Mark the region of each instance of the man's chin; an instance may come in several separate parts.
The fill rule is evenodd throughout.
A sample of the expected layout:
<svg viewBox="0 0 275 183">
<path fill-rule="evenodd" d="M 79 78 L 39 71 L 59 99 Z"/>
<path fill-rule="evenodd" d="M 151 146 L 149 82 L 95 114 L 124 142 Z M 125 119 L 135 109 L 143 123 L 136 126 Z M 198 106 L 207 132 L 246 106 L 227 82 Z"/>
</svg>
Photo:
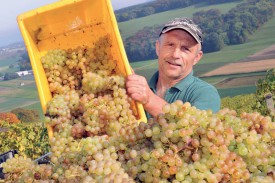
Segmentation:
<svg viewBox="0 0 275 183">
<path fill-rule="evenodd" d="M 166 75 L 169 76 L 167 77 L 173 80 L 177 80 L 180 79 L 180 75 L 173 73 L 174 74 L 170 74 Z"/>
</svg>

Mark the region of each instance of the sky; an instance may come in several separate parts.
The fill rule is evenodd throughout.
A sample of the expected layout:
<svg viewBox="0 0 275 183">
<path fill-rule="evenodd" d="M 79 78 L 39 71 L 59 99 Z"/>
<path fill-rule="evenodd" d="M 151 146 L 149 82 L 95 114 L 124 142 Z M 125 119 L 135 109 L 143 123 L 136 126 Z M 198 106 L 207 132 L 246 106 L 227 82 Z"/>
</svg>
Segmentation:
<svg viewBox="0 0 275 183">
<path fill-rule="evenodd" d="M 53 3 L 58 1 L 60 0 L 5 0 L 5 2 L 1 3 L 0 12 L 0 47 L 5 46 L 9 44 L 21 41 L 23 41 L 16 19 L 18 15 L 45 5 Z M 112 5 L 114 10 L 121 9 L 121 8 L 137 4 L 143 3 L 148 1 L 150 0 L 111 0 Z"/>
</svg>

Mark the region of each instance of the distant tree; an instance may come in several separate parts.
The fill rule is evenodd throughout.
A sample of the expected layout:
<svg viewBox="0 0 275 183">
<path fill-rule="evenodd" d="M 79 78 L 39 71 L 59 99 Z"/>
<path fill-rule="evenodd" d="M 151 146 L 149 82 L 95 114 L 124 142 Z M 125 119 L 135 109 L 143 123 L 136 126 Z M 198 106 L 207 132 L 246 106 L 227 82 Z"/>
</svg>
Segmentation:
<svg viewBox="0 0 275 183">
<path fill-rule="evenodd" d="M 158 34 L 159 34 L 160 26 L 155 26 L 151 27 L 145 27 L 141 30 L 136 33 L 135 35 L 130 37 L 125 40 L 125 46 L 127 54 L 128 57 L 130 61 L 138 61 L 143 60 L 152 59 L 156 58 L 155 49 L 155 44 Z"/>
<path fill-rule="evenodd" d="M 21 108 L 17 108 L 13 110 L 12 109 L 11 113 L 14 113 L 21 122 L 37 122 L 41 119 L 39 119 L 39 114 L 37 110 L 32 110 Z"/>
<path fill-rule="evenodd" d="M 143 10 L 139 11 L 137 15 L 138 17 L 142 17 L 150 15 L 155 13 L 155 9 L 152 7 L 145 7 Z"/>
<path fill-rule="evenodd" d="M 16 73 L 6 73 L 4 76 L 4 80 L 10 80 L 14 79 L 19 78 L 19 75 Z"/>
<path fill-rule="evenodd" d="M 224 46 L 224 44 L 222 39 L 216 32 L 212 32 L 208 34 L 207 33 L 207 37 L 206 35 L 203 43 L 203 50 L 205 53 L 218 51 L 222 49 Z"/>
<path fill-rule="evenodd" d="M 147 16 L 152 14 L 175 9 L 186 7 L 197 3 L 201 3 L 201 0 L 156 0 L 154 1 L 148 2 L 144 4 L 140 5 L 137 5 L 125 8 L 115 11 L 116 18 L 118 22 L 127 21 L 131 19 L 136 18 Z M 134 17 L 132 14 L 133 12 L 135 15 Z"/>
<path fill-rule="evenodd" d="M 18 64 L 19 66 L 20 71 L 30 70 L 32 69 L 30 61 L 30 59 L 27 52 L 25 52 L 21 55 L 21 59 L 20 59 Z"/>
<path fill-rule="evenodd" d="M 30 63 L 30 59 L 29 56 L 27 52 L 24 52 L 21 56 L 22 59 L 20 60 L 29 61 Z"/>
<path fill-rule="evenodd" d="M 14 68 L 14 64 L 10 64 L 9 67 L 10 69 Z"/>
<path fill-rule="evenodd" d="M 228 37 L 230 41 L 230 44 L 234 45 L 235 44 L 240 44 L 244 43 L 247 39 L 247 35 L 244 31 L 242 27 L 243 25 L 243 23 L 241 22 L 235 22 L 231 24 L 228 31 Z"/>
<path fill-rule="evenodd" d="M 20 121 L 15 114 L 8 112 L 6 113 L 0 113 L 0 120 L 3 121 L 10 123 L 19 123 Z"/>
<path fill-rule="evenodd" d="M 20 71 L 31 70 L 32 68 L 30 63 L 28 62 L 20 62 L 19 65 Z"/>
<path fill-rule="evenodd" d="M 243 28 L 249 32 L 251 34 L 259 27 L 258 22 L 256 17 L 249 12 L 243 12 L 240 16 L 240 20 L 241 20 L 243 24 Z"/>
</svg>

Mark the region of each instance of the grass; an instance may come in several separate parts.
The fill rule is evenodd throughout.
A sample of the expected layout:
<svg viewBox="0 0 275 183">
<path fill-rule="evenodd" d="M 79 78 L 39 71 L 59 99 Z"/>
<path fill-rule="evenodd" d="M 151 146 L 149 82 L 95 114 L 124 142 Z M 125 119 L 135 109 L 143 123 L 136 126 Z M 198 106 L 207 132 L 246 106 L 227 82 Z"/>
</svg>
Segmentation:
<svg viewBox="0 0 275 183">
<path fill-rule="evenodd" d="M 210 9 L 219 9 L 222 14 L 227 13 L 227 12 L 238 4 L 242 3 L 242 1 L 237 1 L 239 2 L 233 2 L 229 3 L 219 4 L 209 6 L 204 3 L 200 3 L 195 5 L 184 8 L 168 11 L 155 14 L 149 16 L 131 20 L 129 21 L 118 23 L 118 26 L 120 30 L 122 38 L 125 39 L 133 35 L 139 30 L 147 26 L 151 26 L 155 24 L 160 25 L 176 17 L 192 17 L 193 13 L 204 10 L 205 11 L 209 10 Z"/>
<path fill-rule="evenodd" d="M 255 93 L 256 89 L 256 86 L 246 86 L 244 87 L 239 87 L 227 89 L 218 89 L 218 91 L 220 95 L 221 98 L 228 97 L 233 97 L 237 95 L 243 95 L 248 94 Z"/>
<path fill-rule="evenodd" d="M 12 53 L 14 54 L 10 54 L 7 56 L 1 55 L 0 58 L 0 73 L 4 74 L 5 73 L 15 72 L 18 71 L 18 68 L 9 68 L 9 65 L 13 64 L 16 65 L 20 58 L 18 54 Z"/>
<path fill-rule="evenodd" d="M 26 76 L 24 77 L 7 81 L 0 81 L 0 104 L 1 102 L 0 108 L 0 112 L 8 112 L 16 108 L 21 107 L 29 106 L 38 103 L 40 103 L 36 86 L 33 76 Z M 24 83 L 25 85 L 20 87 L 19 88 L 20 83 Z"/>
<path fill-rule="evenodd" d="M 226 79 L 229 77 L 226 75 L 222 75 L 224 76 L 218 76 L 208 77 L 202 78 L 204 81 L 214 84 L 214 85 L 222 80 Z M 266 74 L 266 72 L 257 72 L 253 73 L 249 73 L 235 74 L 230 75 L 230 78 L 237 78 L 251 76 L 265 76 Z"/>
</svg>

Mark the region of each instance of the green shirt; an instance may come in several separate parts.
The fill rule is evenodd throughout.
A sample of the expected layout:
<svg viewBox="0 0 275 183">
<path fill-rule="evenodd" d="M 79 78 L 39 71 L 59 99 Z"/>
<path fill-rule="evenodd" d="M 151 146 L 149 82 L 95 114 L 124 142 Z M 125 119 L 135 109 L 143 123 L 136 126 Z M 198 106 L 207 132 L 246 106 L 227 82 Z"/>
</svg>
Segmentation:
<svg viewBox="0 0 275 183">
<path fill-rule="evenodd" d="M 185 103 L 186 102 L 188 102 L 193 106 L 201 110 L 206 110 L 210 109 L 214 112 L 215 112 L 219 111 L 220 107 L 220 97 L 218 92 L 216 88 L 208 83 L 198 78 L 193 76 L 193 70 L 191 73 L 174 86 L 168 89 L 165 94 L 164 99 L 166 101 L 169 103 L 173 103 L 177 100 L 181 100 Z M 156 92 L 156 86 L 158 79 L 158 70 L 152 77 L 149 82 L 149 85 L 151 89 L 155 94 Z"/>
</svg>

